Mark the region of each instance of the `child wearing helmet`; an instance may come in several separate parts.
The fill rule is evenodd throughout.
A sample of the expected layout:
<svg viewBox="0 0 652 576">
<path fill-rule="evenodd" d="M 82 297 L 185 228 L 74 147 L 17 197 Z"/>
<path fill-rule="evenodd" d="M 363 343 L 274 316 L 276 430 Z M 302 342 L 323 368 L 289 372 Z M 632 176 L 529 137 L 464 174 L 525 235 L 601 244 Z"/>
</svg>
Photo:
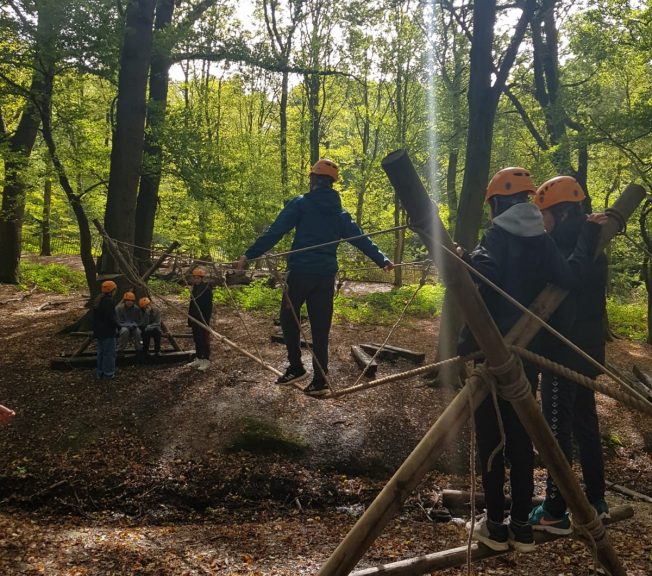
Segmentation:
<svg viewBox="0 0 652 576">
<path fill-rule="evenodd" d="M 141 352 L 141 333 L 140 326 L 142 322 L 142 313 L 140 309 L 136 304 L 136 297 L 133 291 L 126 291 L 123 295 L 122 301 L 116 307 L 116 315 L 119 326 L 119 331 L 117 347 L 118 351 L 124 350 L 129 342 L 133 342 L 134 348 L 137 352 Z"/>
<path fill-rule="evenodd" d="M 601 518 L 608 517 L 609 509 L 604 497 L 605 485 L 601 440 L 594 391 L 543 369 L 541 380 L 541 397 L 543 413 L 568 461 L 572 462 L 574 438 L 579 448 L 579 454 L 586 496 Z M 607 261 L 603 252 L 591 261 L 581 283 L 570 292 L 551 320 L 557 330 L 603 365 L 605 359 L 604 318 L 606 303 Z M 583 209 L 584 191 L 574 177 L 558 176 L 547 181 L 537 189 L 534 204 L 541 210 L 547 232 L 564 255 L 572 253 L 582 229 L 588 227 L 596 239 L 606 218 L 605 214 L 593 214 L 587 217 Z M 545 501 L 531 511 L 529 520 L 535 530 L 545 531 L 556 534 L 570 534 L 572 530 L 565 502 L 552 478 L 548 474 Z M 543 355 L 591 378 L 596 378 L 601 372 L 561 342 L 547 334 L 542 334 L 541 345 Z"/>
<path fill-rule="evenodd" d="M 151 301 L 148 297 L 144 297 L 139 300 L 138 304 L 142 314 L 141 323 L 140 327 L 142 336 L 143 346 L 143 353 L 146 357 L 149 352 L 150 341 L 154 340 L 154 354 L 159 357 L 161 346 L 161 315 L 159 309 L 151 305 Z"/>
<path fill-rule="evenodd" d="M 306 302 L 312 335 L 314 356 L 313 363 L 313 380 L 303 391 L 310 396 L 321 396 L 327 393 L 326 376 L 328 369 L 329 334 L 332 320 L 335 278 L 338 267 L 336 241 L 344 238 L 359 237 L 364 233 L 342 206 L 339 193 L 333 189 L 333 184 L 338 180 L 339 172 L 338 166 L 332 160 L 320 159 L 312 166 L 310 176 L 310 191 L 291 200 L 279 214 L 276 219 L 239 260 L 238 268 L 243 269 L 248 259 L 257 258 L 272 248 L 292 229 L 296 230 L 292 246 L 293 251 L 333 242 L 329 245 L 292 253 L 288 259 L 287 289 L 284 296 L 280 314 L 281 324 L 287 349 L 289 365 L 285 373 L 277 381 L 278 385 L 297 382 L 308 376 L 302 362 L 300 343 L 300 330 L 295 318 L 299 318 L 302 305 Z M 368 237 L 351 239 L 349 243 L 359 249 L 379 267 L 388 272 L 395 266 Z"/>
<path fill-rule="evenodd" d="M 189 365 L 203 371 L 207 370 L 210 365 L 210 333 L 203 325 L 210 325 L 210 322 L 213 308 L 213 292 L 212 288 L 206 281 L 206 272 L 204 268 L 200 267 L 194 267 L 191 273 L 192 289 L 190 299 L 188 315 L 189 315 L 188 324 L 191 328 L 196 351 L 196 358 Z"/>
<path fill-rule="evenodd" d="M 464 257 L 472 266 L 525 306 L 529 306 L 547 283 L 553 283 L 563 288 L 570 288 L 576 280 L 575 276 L 585 271 L 590 250 L 587 239 L 578 245 L 578 249 L 567 261 L 560 253 L 551 238 L 545 233 L 542 216 L 537 207 L 527 200 L 537 191 L 528 171 L 518 166 L 501 170 L 490 181 L 485 198 L 490 208 L 492 223 L 475 249 Z M 505 436 L 505 446 L 497 450 L 503 439 L 493 400 L 490 394 L 475 411 L 476 439 L 481 463 L 486 509 L 485 515 L 474 527 L 473 538 L 482 542 L 493 550 L 507 550 L 510 546 L 521 552 L 530 552 L 535 548 L 532 527 L 528 521 L 534 487 L 533 477 L 534 459 L 532 444 L 516 413 L 508 401 L 498 398 L 498 406 Z M 501 334 L 506 334 L 521 316 L 521 311 L 485 284 L 480 283 L 479 290 Z M 510 477 L 512 501 L 508 526 L 504 522 L 504 485 L 506 460 L 511 464 Z M 478 348 L 466 326 L 461 335 L 458 353 L 466 354 Z M 537 384 L 537 369 L 524 361 L 524 369 L 534 394 Z M 528 348 L 537 349 L 536 339 Z"/>
<path fill-rule="evenodd" d="M 93 335 L 96 339 L 97 357 L 96 378 L 101 379 L 112 379 L 115 374 L 116 346 L 116 336 L 119 326 L 117 321 L 113 297 L 117 288 L 115 282 L 108 280 L 101 283 L 101 292 L 95 300 L 93 308 Z"/>
</svg>

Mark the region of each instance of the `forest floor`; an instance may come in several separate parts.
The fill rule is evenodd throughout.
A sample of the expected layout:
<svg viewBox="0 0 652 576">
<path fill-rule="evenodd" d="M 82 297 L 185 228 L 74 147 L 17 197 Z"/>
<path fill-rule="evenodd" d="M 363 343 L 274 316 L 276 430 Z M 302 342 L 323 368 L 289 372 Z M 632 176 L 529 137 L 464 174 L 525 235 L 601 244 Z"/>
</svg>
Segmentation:
<svg viewBox="0 0 652 576">
<path fill-rule="evenodd" d="M 84 313 L 82 296 L 20 291 L 16 287 L 0 286 L 0 401 L 17 411 L 15 420 L 0 432 L 0 574 L 13 575 L 290 575 L 315 574 L 358 517 L 453 397 L 454 392 L 430 387 L 418 377 L 334 400 L 308 398 L 295 388 L 275 386 L 273 373 L 215 343 L 212 367 L 202 374 L 184 365 L 126 367 L 110 382 L 96 380 L 92 370 L 51 371 L 49 359 L 78 347 L 80 339 L 56 334 Z M 359 564 L 367 567 L 465 544 L 463 522 L 434 523 L 428 516 L 443 488 L 469 489 L 469 438 L 467 429 L 441 457 L 431 472 Z M 652 420 L 602 396 L 598 397 L 608 479 L 652 496 Z M 576 540 L 568 539 L 544 546 L 527 555 L 512 554 L 474 565 L 475 574 L 589 575 L 592 564 L 590 551 Z M 652 575 L 652 505 L 631 500 L 636 516 L 608 530 L 630 576 Z M 235 310 L 217 307 L 212 327 L 250 350 L 257 346 L 269 363 L 282 369 L 285 363 L 284 346 L 269 343 L 269 334 L 276 330 L 271 317 L 246 313 L 249 336 Z M 354 383 L 357 372 L 348 348 L 350 344 L 383 339 L 388 327 L 337 323 L 332 330 L 331 375 L 336 388 Z M 437 337 L 437 322 L 411 319 L 400 326 L 391 340 L 396 345 L 426 351 L 431 361 Z M 628 373 L 634 363 L 652 372 L 652 347 L 619 339 L 609 345 L 608 359 Z M 164 318 L 174 333 L 188 331 L 183 316 L 162 306 Z M 379 376 L 412 368 L 411 363 L 380 363 Z M 606 499 L 613 505 L 626 502 L 622 497 L 609 491 Z M 544 471 L 537 469 L 537 492 L 543 492 Z M 446 574 L 466 574 L 462 568 L 446 570 Z"/>
</svg>

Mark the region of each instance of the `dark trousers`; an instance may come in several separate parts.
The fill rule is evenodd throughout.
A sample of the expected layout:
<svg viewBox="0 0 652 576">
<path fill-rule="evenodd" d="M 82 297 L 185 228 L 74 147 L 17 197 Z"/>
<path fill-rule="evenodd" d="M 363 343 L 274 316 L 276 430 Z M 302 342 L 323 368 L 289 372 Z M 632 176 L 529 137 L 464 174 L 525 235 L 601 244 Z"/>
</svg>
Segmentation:
<svg viewBox="0 0 652 576">
<path fill-rule="evenodd" d="M 332 322 L 334 289 L 334 275 L 301 274 L 291 271 L 287 279 L 287 289 L 282 302 L 280 317 L 281 325 L 287 349 L 289 363 L 292 368 L 298 368 L 302 366 L 300 342 L 300 331 L 297 321 L 300 316 L 300 309 L 305 301 L 310 322 L 314 354 L 324 372 L 328 373 L 328 356 L 329 334 Z M 313 368 L 315 376 L 319 377 L 321 373 L 313 358 Z"/>
<path fill-rule="evenodd" d="M 111 378 L 115 376 L 116 350 L 116 337 L 110 337 L 108 338 L 97 338 L 97 363 L 96 374 L 98 378 Z"/>
<path fill-rule="evenodd" d="M 499 397 L 498 404 L 505 434 L 505 447 L 497 451 L 493 457 L 490 468 L 489 460 L 501 441 L 501 434 L 492 396 L 488 395 L 475 412 L 476 441 L 482 469 L 482 480 L 485 497 L 485 502 L 488 518 L 496 522 L 502 523 L 504 518 L 505 504 L 504 488 L 506 459 L 510 465 L 510 481 L 512 501 L 510 516 L 518 522 L 527 522 L 534 490 L 533 472 L 534 468 L 534 457 L 532 443 L 511 404 Z M 536 388 L 536 369 L 524 362 L 524 367 L 533 392 Z"/>
<path fill-rule="evenodd" d="M 578 445 L 580 461 L 587 499 L 592 503 L 604 498 L 605 486 L 602 450 L 594 391 L 574 382 L 550 373 L 545 372 L 542 376 L 541 390 L 542 408 L 549 425 L 568 461 L 573 462 L 573 437 Z M 552 515 L 561 516 L 566 510 L 566 504 L 552 478 L 548 474 L 545 507 Z"/>
<path fill-rule="evenodd" d="M 210 333 L 203 327 L 193 323 L 191 328 L 196 351 L 196 357 L 199 359 L 209 359 L 210 355 Z"/>
<path fill-rule="evenodd" d="M 154 351 L 156 354 L 160 353 L 161 345 L 161 330 L 157 328 L 150 330 L 143 329 L 142 334 L 143 347 L 143 351 L 146 355 L 149 351 L 150 340 L 154 340 Z"/>
</svg>

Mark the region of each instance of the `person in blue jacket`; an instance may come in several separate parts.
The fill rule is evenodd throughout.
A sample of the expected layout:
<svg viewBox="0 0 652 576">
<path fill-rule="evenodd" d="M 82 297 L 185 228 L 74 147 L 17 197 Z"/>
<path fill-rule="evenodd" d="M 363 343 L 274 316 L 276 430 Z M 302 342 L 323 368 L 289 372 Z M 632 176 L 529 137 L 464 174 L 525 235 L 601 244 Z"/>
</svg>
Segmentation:
<svg viewBox="0 0 652 576">
<path fill-rule="evenodd" d="M 589 228 L 583 230 L 574 251 L 567 258 L 561 254 L 552 238 L 545 232 L 542 213 L 527 199 L 537 191 L 528 171 L 517 166 L 499 171 L 488 185 L 486 200 L 490 207 L 492 222 L 477 247 L 462 258 L 523 305 L 528 307 L 548 282 L 567 289 L 572 288 L 587 271 L 589 259 L 597 239 Z M 533 477 L 534 459 L 532 443 L 510 402 L 498 397 L 498 414 L 490 394 L 475 410 L 476 439 L 482 470 L 482 481 L 485 494 L 486 514 L 475 526 L 472 537 L 494 550 L 505 551 L 511 547 L 520 552 L 534 551 L 533 530 L 528 521 L 534 487 Z M 501 334 L 506 334 L 521 316 L 521 311 L 487 285 L 481 283 L 479 291 Z M 512 500 L 508 524 L 504 523 L 505 497 L 504 487 L 506 461 L 510 464 L 510 480 Z M 478 348 L 466 326 L 461 335 L 457 353 L 466 354 Z M 537 384 L 537 369 L 524 361 L 524 369 L 534 395 Z M 527 348 L 538 350 L 534 340 Z M 504 431 L 504 445 L 501 431 L 499 417 Z"/>
<path fill-rule="evenodd" d="M 338 166 L 329 159 L 320 159 L 312 166 L 310 176 L 310 192 L 290 200 L 271 225 L 240 258 L 237 267 L 243 270 L 247 261 L 259 257 L 278 243 L 285 234 L 295 229 L 292 250 L 309 249 L 290 254 L 288 260 L 287 288 L 281 309 L 280 318 L 288 355 L 289 367 L 276 383 L 285 384 L 307 378 L 307 373 L 302 364 L 300 342 L 300 330 L 296 320 L 299 316 L 302 304 L 306 302 L 313 340 L 313 380 L 303 391 L 308 395 L 321 396 L 327 393 L 325 376 L 328 372 L 328 356 L 329 334 L 332 320 L 335 278 L 338 268 L 337 251 L 338 243 L 322 246 L 326 243 L 345 239 L 387 272 L 395 266 L 368 237 L 361 237 L 364 233 L 342 206 L 339 194 L 332 187 L 338 179 Z"/>
</svg>

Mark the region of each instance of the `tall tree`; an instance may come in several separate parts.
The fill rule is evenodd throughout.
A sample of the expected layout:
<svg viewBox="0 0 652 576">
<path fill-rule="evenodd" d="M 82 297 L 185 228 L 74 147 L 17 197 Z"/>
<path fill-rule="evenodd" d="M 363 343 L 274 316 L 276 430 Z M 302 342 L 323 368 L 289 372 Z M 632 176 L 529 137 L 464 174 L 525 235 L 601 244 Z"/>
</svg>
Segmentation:
<svg viewBox="0 0 652 576">
<path fill-rule="evenodd" d="M 65 6 L 55 0 L 39 0 L 33 4 L 36 17 L 35 29 L 29 22 L 29 14 L 24 14 L 19 5 L 14 6 L 17 16 L 32 35 L 32 71 L 30 86 L 24 93 L 24 103 L 19 122 L 13 134 L 6 134 L 6 145 L 2 147 L 5 173 L 0 214 L 0 282 L 18 283 L 18 269 L 21 255 L 22 231 L 27 186 L 26 171 L 29 159 L 36 140 L 40 123 L 40 110 L 48 109 L 51 98 L 57 53 L 57 41 L 62 19 L 65 13 Z"/>
<path fill-rule="evenodd" d="M 155 0 L 130 0 L 126 8 L 125 25 L 120 61 L 115 128 L 112 139 L 111 164 L 104 227 L 110 237 L 133 246 L 135 239 L 135 217 L 138 187 L 141 170 L 144 141 L 144 134 L 146 111 L 146 88 L 151 56 Z M 102 258 L 102 272 L 117 272 L 117 266 L 106 250 Z"/>
</svg>

